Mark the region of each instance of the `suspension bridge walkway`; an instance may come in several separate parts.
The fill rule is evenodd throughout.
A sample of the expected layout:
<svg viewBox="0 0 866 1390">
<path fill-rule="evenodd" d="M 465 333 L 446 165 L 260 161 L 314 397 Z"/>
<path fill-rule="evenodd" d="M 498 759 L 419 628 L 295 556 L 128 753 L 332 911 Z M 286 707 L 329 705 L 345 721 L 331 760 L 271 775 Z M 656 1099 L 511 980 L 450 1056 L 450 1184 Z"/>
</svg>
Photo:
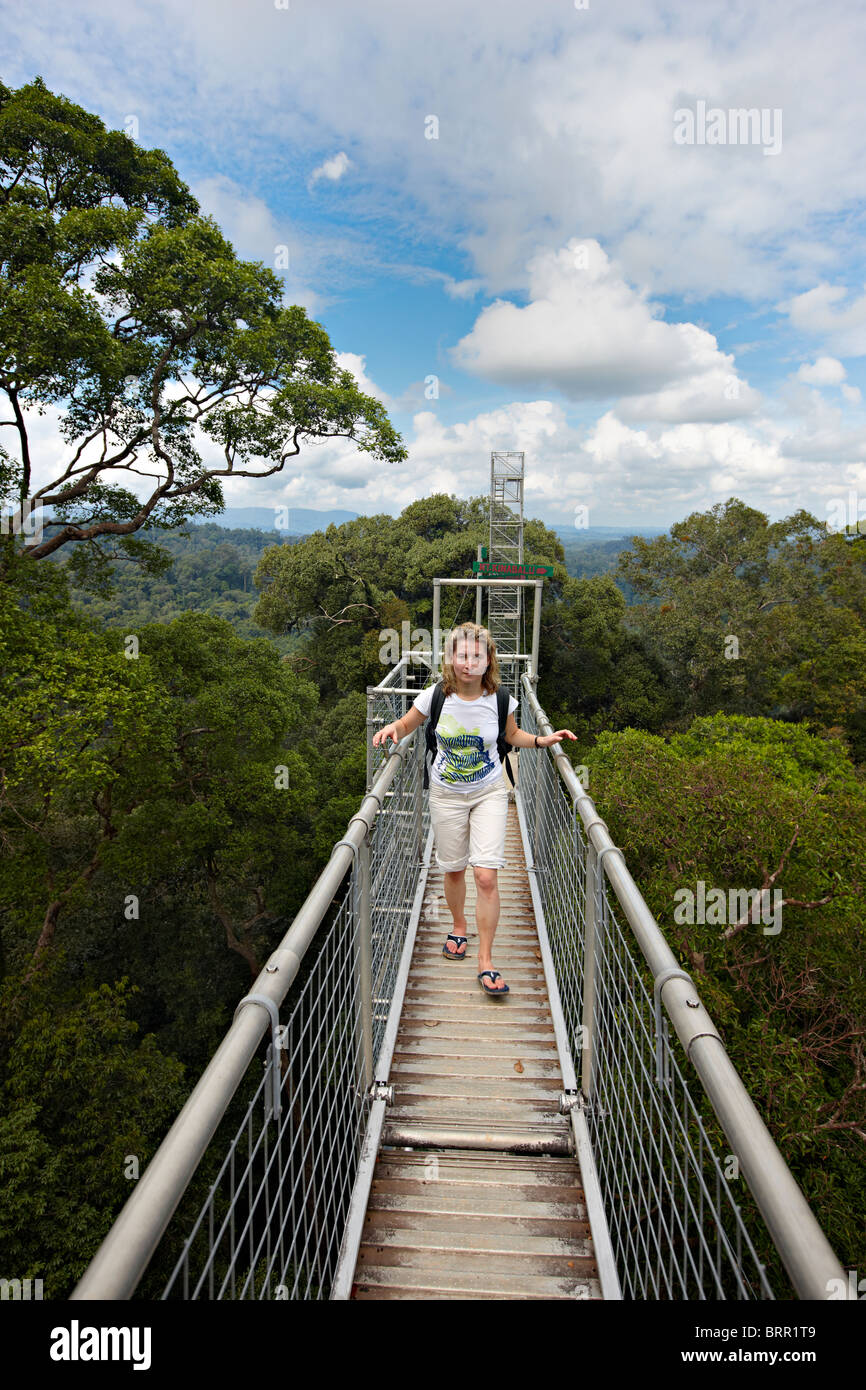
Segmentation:
<svg viewBox="0 0 866 1390">
<path fill-rule="evenodd" d="M 440 952 L 451 923 L 435 861 L 423 777 L 423 726 L 393 748 L 373 750 L 373 732 L 405 714 L 419 683 L 441 669 L 441 586 L 474 587 L 479 624 L 483 589 L 504 683 L 520 701 L 519 725 L 531 733 L 553 732 L 537 695 L 542 580 L 523 578 L 523 455 L 491 454 L 488 548 L 479 547 L 475 579 L 434 579 L 432 645 L 402 655 L 380 684 L 367 690 L 367 793 L 294 921 L 237 1010 L 227 1034 L 73 1293 L 81 1299 L 558 1299 L 613 1300 L 822 1299 L 843 1270 L 736 1071 L 692 980 L 679 964 L 562 747 L 522 748 L 509 818 L 494 959 L 511 988 L 503 998 L 486 997 L 477 986 L 471 926 L 466 960 L 445 961 Z M 523 596 L 534 589 L 531 651 L 524 651 Z M 467 918 L 471 925 L 473 884 L 467 882 Z"/>
<path fill-rule="evenodd" d="M 509 822 L 495 958 L 512 991 L 492 1000 L 477 988 L 475 960 L 445 961 L 440 953 L 449 925 L 422 786 L 423 726 L 375 761 L 371 732 L 403 714 L 417 690 L 407 655 L 368 696 L 368 791 L 288 932 L 239 1006 L 229 1031 L 72 1295 L 73 1299 L 701 1299 L 826 1298 L 827 1281 L 845 1273 L 737 1074 L 693 981 L 677 961 L 562 748 L 522 749 Z M 521 685 L 520 726 L 532 732 L 552 732 L 535 694 L 531 657 Z M 472 885 L 466 885 L 472 951 Z"/>
<path fill-rule="evenodd" d="M 452 922 L 444 896 L 443 870 L 429 870 L 389 1077 L 395 1091 L 373 1175 L 352 1289 L 354 1299 L 413 1298 L 602 1298 L 579 1164 L 572 1152 L 570 1122 L 557 1105 L 563 1082 L 516 806 L 510 805 L 506 839 L 507 868 L 498 873 L 501 914 L 495 942 L 497 963 L 510 985 L 510 994 L 491 1001 L 480 992 L 468 942 L 466 961 L 444 962 L 441 947 Z M 467 883 L 466 919 L 473 921 L 474 885 Z"/>
</svg>

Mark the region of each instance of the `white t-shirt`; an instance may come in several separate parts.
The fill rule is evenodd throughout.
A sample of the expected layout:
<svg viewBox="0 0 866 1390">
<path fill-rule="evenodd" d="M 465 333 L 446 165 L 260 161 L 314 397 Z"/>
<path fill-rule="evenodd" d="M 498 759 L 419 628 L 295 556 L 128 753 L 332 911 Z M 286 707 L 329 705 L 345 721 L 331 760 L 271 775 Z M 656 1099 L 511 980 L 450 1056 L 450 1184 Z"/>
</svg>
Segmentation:
<svg viewBox="0 0 866 1390">
<path fill-rule="evenodd" d="M 444 700 L 435 732 L 439 752 L 431 763 L 430 776 L 437 784 L 468 793 L 490 786 L 504 774 L 496 747 L 499 728 L 496 694 L 483 694 L 474 700 L 466 700 L 456 695 L 448 695 Z M 414 699 L 413 704 L 427 718 L 430 714 L 434 686 L 430 685 Z M 519 702 L 509 694 L 509 713 L 514 714 Z"/>
</svg>

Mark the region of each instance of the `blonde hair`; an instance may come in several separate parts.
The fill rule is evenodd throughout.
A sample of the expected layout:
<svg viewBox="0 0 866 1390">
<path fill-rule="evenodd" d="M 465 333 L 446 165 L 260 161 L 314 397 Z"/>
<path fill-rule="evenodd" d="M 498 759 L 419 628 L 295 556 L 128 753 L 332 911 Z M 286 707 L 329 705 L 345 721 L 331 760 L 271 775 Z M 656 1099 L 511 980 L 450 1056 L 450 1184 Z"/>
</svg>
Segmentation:
<svg viewBox="0 0 866 1390">
<path fill-rule="evenodd" d="M 501 678 L 495 642 L 488 629 L 473 622 L 467 621 L 454 628 L 448 633 L 443 654 L 442 682 L 445 696 L 456 694 L 458 687 L 452 660 L 448 659 L 449 650 L 452 657 L 457 643 L 462 640 L 486 645 L 489 657 L 488 666 L 481 679 L 483 689 L 486 694 L 495 694 L 501 683 Z"/>
</svg>

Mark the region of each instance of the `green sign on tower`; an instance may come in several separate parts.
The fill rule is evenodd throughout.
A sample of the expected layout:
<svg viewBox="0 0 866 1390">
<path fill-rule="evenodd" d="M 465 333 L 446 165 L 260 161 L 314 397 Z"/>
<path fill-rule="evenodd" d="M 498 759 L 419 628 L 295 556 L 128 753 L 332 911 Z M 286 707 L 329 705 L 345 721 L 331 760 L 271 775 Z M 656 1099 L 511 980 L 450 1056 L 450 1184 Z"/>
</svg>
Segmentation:
<svg viewBox="0 0 866 1390">
<path fill-rule="evenodd" d="M 553 573 L 553 567 L 525 564 L 493 563 L 484 560 L 480 561 L 476 560 L 472 562 L 473 572 L 483 576 L 496 577 L 533 578 L 552 577 Z"/>
</svg>

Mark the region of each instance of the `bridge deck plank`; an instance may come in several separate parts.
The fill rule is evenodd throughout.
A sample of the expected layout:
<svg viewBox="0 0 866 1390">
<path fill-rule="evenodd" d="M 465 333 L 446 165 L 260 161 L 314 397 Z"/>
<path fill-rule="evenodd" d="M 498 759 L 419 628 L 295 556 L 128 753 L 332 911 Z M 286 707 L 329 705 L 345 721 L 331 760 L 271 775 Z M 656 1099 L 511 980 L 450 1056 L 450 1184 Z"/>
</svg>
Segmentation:
<svg viewBox="0 0 866 1390">
<path fill-rule="evenodd" d="M 454 1148 L 400 1149 L 382 1145 L 377 1159 L 352 1292 L 355 1299 L 601 1299 L 601 1292 L 577 1158 Z M 445 900 L 443 872 L 433 862 L 416 939 L 390 1075 L 396 1094 L 385 1121 L 485 1132 L 516 1130 L 525 1135 L 569 1134 L 571 1122 L 557 1110 L 562 1081 L 516 810 L 511 801 L 506 846 L 509 867 L 498 874 L 501 909 L 492 958 L 511 989 L 501 1000 L 485 997 L 476 979 L 478 938 L 474 920 L 475 886 L 471 868 L 466 874 L 467 959 L 445 962 L 440 953 L 453 922 Z"/>
</svg>

